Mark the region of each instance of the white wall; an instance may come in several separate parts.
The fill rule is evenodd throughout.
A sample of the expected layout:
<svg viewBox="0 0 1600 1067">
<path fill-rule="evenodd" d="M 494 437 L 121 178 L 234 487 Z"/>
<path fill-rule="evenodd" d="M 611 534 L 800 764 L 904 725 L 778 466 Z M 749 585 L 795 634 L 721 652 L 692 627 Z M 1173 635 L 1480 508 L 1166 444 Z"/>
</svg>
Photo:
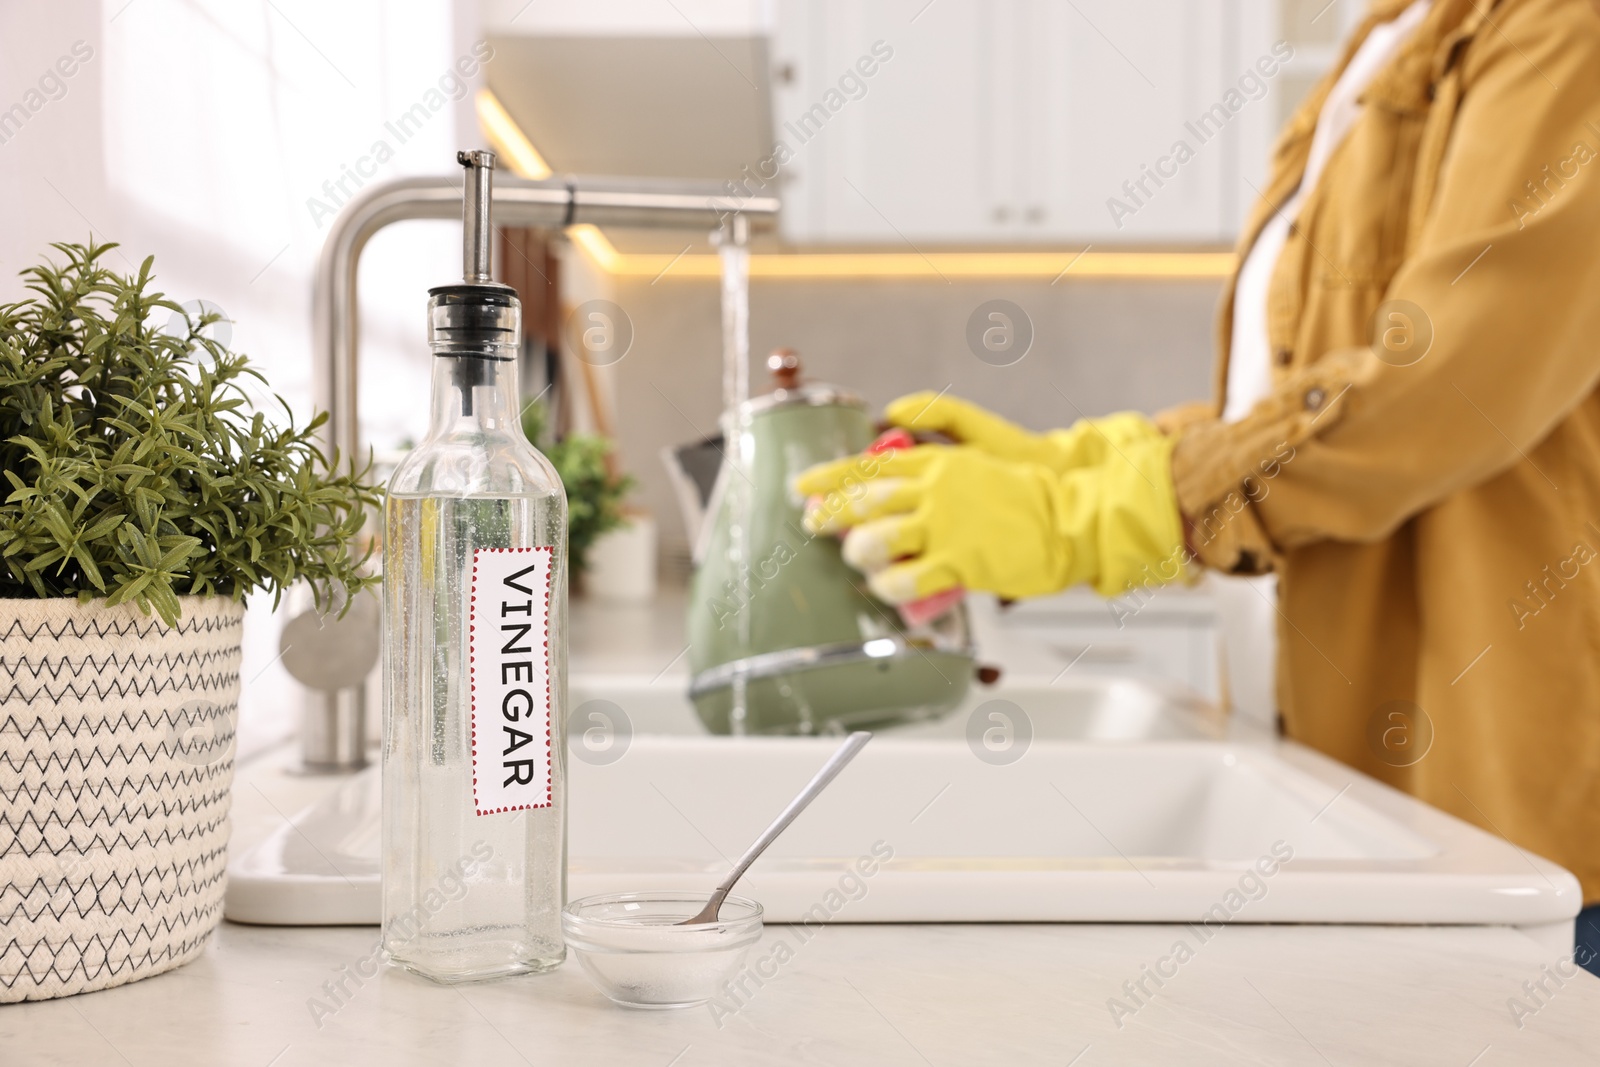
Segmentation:
<svg viewBox="0 0 1600 1067">
<path fill-rule="evenodd" d="M 209 299 L 231 316 L 233 346 L 250 355 L 301 421 L 310 417 L 311 274 L 328 225 L 326 183 L 361 165 L 374 172 L 366 181 L 448 170 L 460 136 L 479 144 L 468 87 L 443 78 L 472 45 L 475 6 L 442 0 L 316 2 L 312 0 L 76 0 L 0 5 L 0 112 L 21 104 L 0 137 L 0 301 L 24 295 L 17 271 L 40 261 L 51 241 L 115 240 L 122 244 L 111 265 L 127 271 L 153 253 L 159 287 L 178 300 Z M 363 420 L 371 440 L 384 445 L 416 431 L 427 407 L 427 359 L 423 329 L 426 288 L 459 277 L 459 226 L 445 223 L 410 223 L 379 236 L 366 254 L 362 279 L 364 366 Z M 246 690 L 244 727 L 280 725 L 294 706 L 292 684 L 275 663 L 278 623 L 267 615 L 268 604 L 255 604 L 247 630 L 245 678 L 263 672 Z M 384 126 L 420 102 L 428 111 L 404 143 Z M 394 155 L 379 167 L 360 163 L 385 142 Z M 77 46 L 78 61 L 55 66 Z"/>
</svg>

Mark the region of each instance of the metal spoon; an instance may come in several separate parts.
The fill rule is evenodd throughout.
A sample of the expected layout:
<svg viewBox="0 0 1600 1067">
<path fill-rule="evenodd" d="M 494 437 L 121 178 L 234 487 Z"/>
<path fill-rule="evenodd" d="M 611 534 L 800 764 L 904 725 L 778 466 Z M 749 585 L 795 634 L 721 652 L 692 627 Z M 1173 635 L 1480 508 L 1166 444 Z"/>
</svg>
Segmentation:
<svg viewBox="0 0 1600 1067">
<path fill-rule="evenodd" d="M 699 913 L 676 925 L 690 925 L 716 922 L 720 908 L 729 892 L 751 865 L 859 752 L 873 736 L 869 731 L 858 731 L 850 733 L 845 741 L 800 792 L 747 850 L 712 894 L 704 908 Z"/>
</svg>

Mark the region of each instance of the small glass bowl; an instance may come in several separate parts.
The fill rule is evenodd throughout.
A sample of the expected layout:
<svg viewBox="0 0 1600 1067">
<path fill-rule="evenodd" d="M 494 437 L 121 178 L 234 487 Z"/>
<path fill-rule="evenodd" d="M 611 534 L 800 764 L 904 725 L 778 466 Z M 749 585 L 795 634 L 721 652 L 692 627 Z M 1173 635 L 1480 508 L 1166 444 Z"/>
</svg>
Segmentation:
<svg viewBox="0 0 1600 1067">
<path fill-rule="evenodd" d="M 740 970 L 750 947 L 761 937 L 763 912 L 758 902 L 730 895 L 721 906 L 718 922 L 688 926 L 675 925 L 697 914 L 708 902 L 710 893 L 655 891 L 596 895 L 568 903 L 562 917 L 566 943 L 597 988 L 615 1003 L 634 1008 L 663 1009 L 691 1007 L 706 1003 Z"/>
</svg>

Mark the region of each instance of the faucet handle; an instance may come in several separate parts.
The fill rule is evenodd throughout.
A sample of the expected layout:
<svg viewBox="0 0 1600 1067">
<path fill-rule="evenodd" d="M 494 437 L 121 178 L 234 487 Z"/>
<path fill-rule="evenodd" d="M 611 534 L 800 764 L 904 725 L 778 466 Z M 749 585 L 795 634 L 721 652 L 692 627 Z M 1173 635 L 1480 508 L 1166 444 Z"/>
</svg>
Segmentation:
<svg viewBox="0 0 1600 1067">
<path fill-rule="evenodd" d="M 801 366 L 797 350 L 787 347 L 774 349 L 767 359 L 767 367 L 772 376 L 775 390 L 787 390 L 795 388 L 800 383 Z"/>
</svg>

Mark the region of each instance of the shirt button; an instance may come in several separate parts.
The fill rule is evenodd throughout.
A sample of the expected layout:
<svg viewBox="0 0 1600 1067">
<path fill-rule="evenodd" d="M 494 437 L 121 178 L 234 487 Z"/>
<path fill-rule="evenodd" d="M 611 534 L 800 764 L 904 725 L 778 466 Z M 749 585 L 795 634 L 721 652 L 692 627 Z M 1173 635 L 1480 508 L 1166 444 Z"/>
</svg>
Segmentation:
<svg viewBox="0 0 1600 1067">
<path fill-rule="evenodd" d="M 1287 347 L 1279 347 L 1274 354 L 1277 363 L 1281 366 L 1287 366 L 1291 363 L 1293 356 L 1292 350 Z"/>
<path fill-rule="evenodd" d="M 1326 392 L 1321 386 L 1312 386 L 1304 395 L 1304 405 L 1307 410 L 1315 411 L 1321 408 L 1326 399 Z"/>
</svg>

